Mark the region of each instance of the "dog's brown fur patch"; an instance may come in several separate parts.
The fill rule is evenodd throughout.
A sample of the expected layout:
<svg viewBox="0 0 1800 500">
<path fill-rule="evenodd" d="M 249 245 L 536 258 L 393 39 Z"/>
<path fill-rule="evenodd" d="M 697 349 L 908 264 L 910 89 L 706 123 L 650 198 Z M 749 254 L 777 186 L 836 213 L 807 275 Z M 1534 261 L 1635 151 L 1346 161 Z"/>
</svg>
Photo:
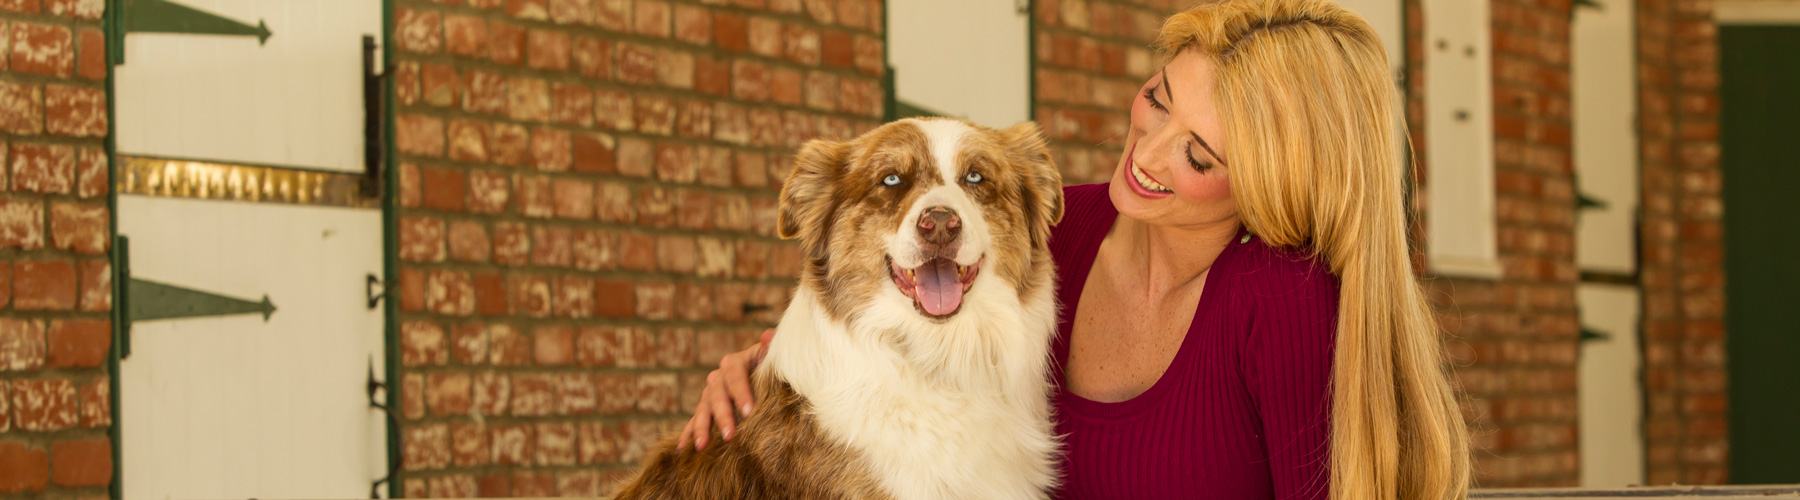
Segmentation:
<svg viewBox="0 0 1800 500">
<path fill-rule="evenodd" d="M 617 492 L 613 500 L 719 500 L 782 499 L 817 500 L 888 499 L 852 450 L 828 441 L 810 414 L 807 403 L 788 384 L 761 373 L 755 378 L 756 411 L 739 425 L 741 432 L 728 442 L 714 432 L 705 450 L 676 450 L 672 439 L 665 440 L 643 461 L 644 469 Z"/>
</svg>

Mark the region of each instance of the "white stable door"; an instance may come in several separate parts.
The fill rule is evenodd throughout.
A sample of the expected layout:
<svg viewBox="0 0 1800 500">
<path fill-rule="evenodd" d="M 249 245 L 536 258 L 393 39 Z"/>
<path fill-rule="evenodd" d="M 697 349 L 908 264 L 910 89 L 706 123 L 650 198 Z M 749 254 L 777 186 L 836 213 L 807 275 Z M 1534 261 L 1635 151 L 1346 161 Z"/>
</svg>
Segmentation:
<svg viewBox="0 0 1800 500">
<path fill-rule="evenodd" d="M 122 488 L 126 500 L 260 498 L 367 498 L 372 482 L 386 475 L 386 422 L 380 411 L 371 408 L 364 388 L 370 368 L 383 374 L 383 315 L 367 305 L 365 276 L 382 273 L 382 219 L 379 209 L 132 194 L 123 188 L 117 202 L 118 232 L 129 239 L 131 277 L 251 301 L 267 296 L 277 309 L 267 321 L 259 314 L 199 317 L 136 322 L 131 327 L 130 353 L 119 366 Z M 366 0 L 174 0 L 181 4 L 254 26 L 261 20 L 273 34 L 263 45 L 254 37 L 132 32 L 125 40 L 125 63 L 115 68 L 116 137 L 120 156 L 357 172 L 363 169 L 362 35 L 382 35 L 382 2 Z M 169 168 L 162 183 L 194 169 Z"/>
</svg>

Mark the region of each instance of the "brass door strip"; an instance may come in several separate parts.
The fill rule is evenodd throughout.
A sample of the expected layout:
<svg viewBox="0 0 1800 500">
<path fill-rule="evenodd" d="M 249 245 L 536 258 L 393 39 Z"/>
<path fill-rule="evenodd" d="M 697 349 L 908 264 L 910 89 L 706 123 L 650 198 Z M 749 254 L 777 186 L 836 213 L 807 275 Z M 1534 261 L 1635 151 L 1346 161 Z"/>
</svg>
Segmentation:
<svg viewBox="0 0 1800 500">
<path fill-rule="evenodd" d="M 357 173 L 334 172 L 283 167 L 224 163 L 193 160 L 119 155 L 115 187 L 118 193 L 168 197 L 376 209 L 380 207 L 380 198 L 362 196 L 361 185 L 365 176 Z"/>
</svg>

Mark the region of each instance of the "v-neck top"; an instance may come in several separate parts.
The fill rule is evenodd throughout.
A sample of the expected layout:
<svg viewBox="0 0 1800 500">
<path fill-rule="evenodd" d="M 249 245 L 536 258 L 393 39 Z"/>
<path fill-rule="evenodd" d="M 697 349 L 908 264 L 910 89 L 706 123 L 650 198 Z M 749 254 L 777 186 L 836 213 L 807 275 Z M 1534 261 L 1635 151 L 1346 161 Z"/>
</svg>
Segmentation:
<svg viewBox="0 0 1800 500">
<path fill-rule="evenodd" d="M 1210 267 L 1192 322 L 1168 368 L 1148 390 L 1129 400 L 1111 403 L 1090 400 L 1069 391 L 1064 382 L 1073 320 L 1099 247 L 1119 216 L 1109 197 L 1106 183 L 1065 187 L 1065 219 L 1052 230 L 1050 247 L 1057 266 L 1060 310 L 1057 335 L 1052 346 L 1056 431 L 1064 438 L 1063 480 L 1055 499 L 1324 499 L 1328 490 L 1330 383 L 1338 303 L 1339 281 L 1303 250 L 1271 247 L 1242 229 Z M 1083 335 L 1108 335 L 1103 328 Z"/>
</svg>

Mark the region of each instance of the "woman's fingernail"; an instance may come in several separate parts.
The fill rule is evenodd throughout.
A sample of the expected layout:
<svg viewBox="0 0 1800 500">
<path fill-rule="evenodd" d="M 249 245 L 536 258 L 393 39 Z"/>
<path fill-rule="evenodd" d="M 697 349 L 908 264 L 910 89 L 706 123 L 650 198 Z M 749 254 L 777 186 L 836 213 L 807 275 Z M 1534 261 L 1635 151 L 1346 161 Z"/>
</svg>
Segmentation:
<svg viewBox="0 0 1800 500">
<path fill-rule="evenodd" d="M 742 415 L 747 417 L 751 414 L 752 410 L 752 405 L 747 403 L 741 407 L 741 411 Z"/>
<path fill-rule="evenodd" d="M 722 432 L 722 437 L 727 440 L 731 439 L 733 433 L 731 429 L 723 429 Z"/>
</svg>

